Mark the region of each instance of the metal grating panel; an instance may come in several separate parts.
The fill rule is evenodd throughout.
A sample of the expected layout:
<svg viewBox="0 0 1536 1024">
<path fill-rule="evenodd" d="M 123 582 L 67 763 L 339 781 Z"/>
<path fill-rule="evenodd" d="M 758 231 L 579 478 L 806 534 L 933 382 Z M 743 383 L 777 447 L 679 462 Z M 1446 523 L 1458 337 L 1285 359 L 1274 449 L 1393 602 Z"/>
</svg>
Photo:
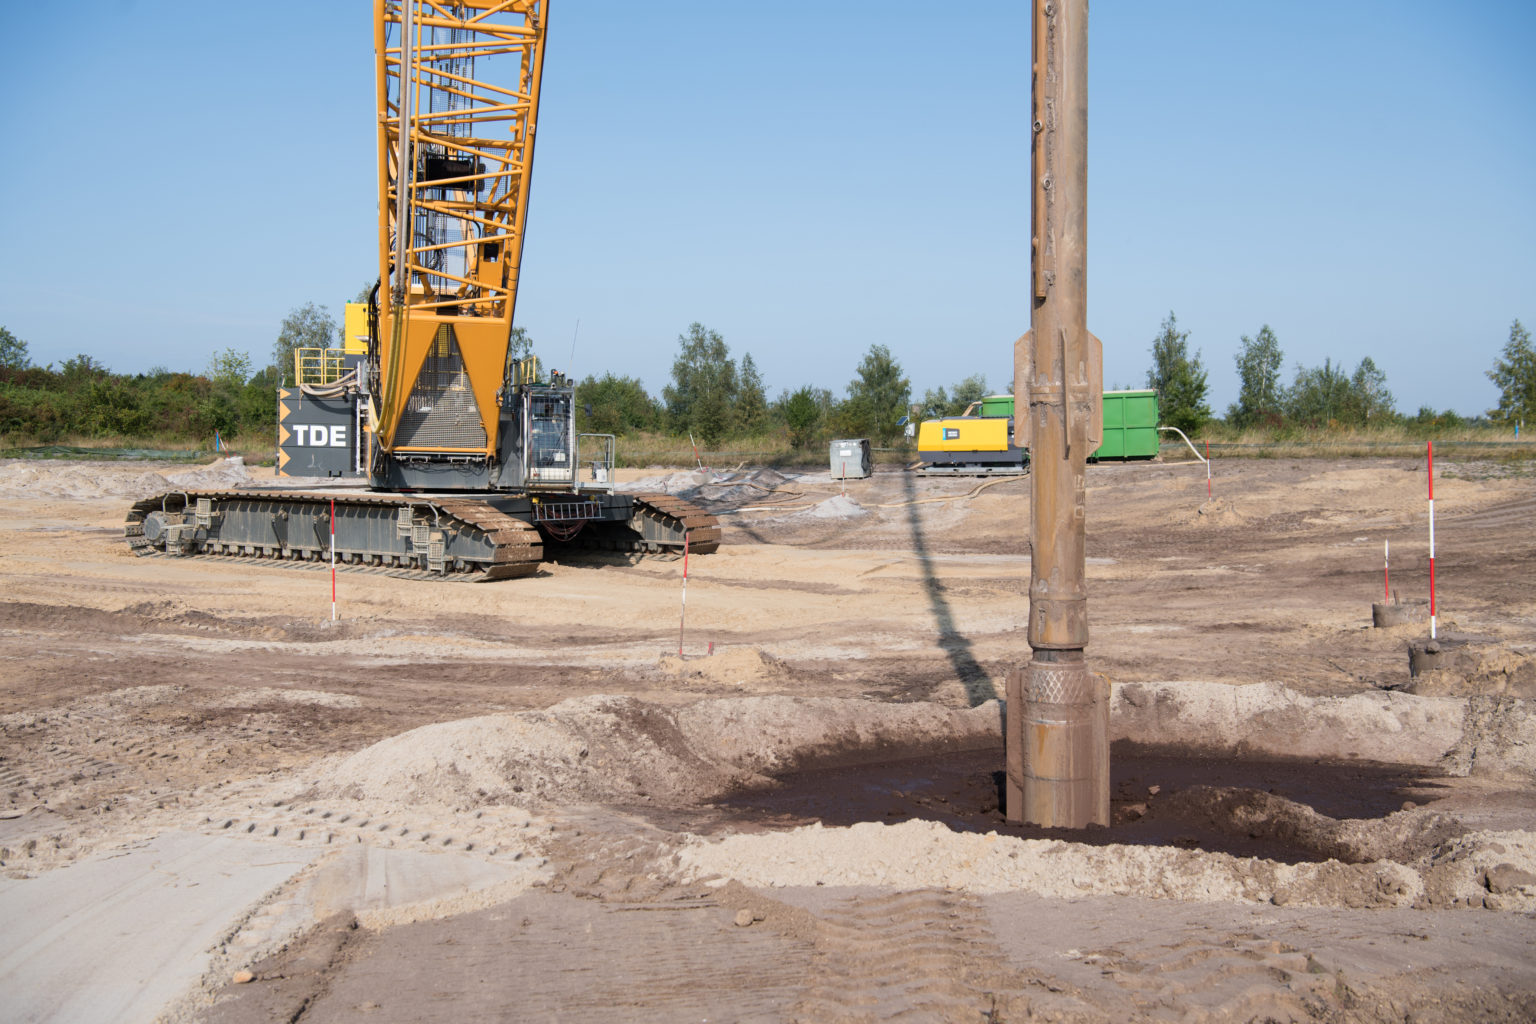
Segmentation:
<svg viewBox="0 0 1536 1024">
<path fill-rule="evenodd" d="M 456 340 L 449 324 L 439 328 L 432 347 L 417 378 L 396 433 L 396 445 L 406 447 L 484 448 L 488 440 Z"/>
</svg>

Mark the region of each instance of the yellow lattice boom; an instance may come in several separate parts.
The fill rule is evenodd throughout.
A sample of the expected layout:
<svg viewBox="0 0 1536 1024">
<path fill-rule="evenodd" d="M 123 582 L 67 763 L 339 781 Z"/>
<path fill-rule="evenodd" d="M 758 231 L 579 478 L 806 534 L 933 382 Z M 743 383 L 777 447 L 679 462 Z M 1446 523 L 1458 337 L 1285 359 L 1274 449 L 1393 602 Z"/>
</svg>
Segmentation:
<svg viewBox="0 0 1536 1024">
<path fill-rule="evenodd" d="M 493 457 L 497 449 L 497 394 L 503 385 L 521 261 L 549 0 L 375 0 L 374 21 L 377 78 L 380 278 L 375 436 L 383 451 Z M 437 407 L 456 409 L 462 429 L 423 420 Z"/>
</svg>

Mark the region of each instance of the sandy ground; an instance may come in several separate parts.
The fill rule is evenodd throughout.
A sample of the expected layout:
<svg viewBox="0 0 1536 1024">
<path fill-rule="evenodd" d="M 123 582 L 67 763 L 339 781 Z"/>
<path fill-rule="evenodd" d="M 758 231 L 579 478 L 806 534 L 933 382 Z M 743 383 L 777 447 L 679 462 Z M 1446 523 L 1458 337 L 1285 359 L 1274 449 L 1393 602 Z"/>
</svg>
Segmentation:
<svg viewBox="0 0 1536 1024">
<path fill-rule="evenodd" d="M 842 487 L 820 474 L 630 472 L 629 487 L 681 491 L 721 512 L 726 544 L 689 564 L 687 623 L 680 637 L 681 561 L 564 557 L 528 580 L 480 586 L 341 572 L 335 623 L 327 573 L 299 567 L 132 556 L 120 536 L 127 502 L 157 489 L 263 482 L 243 467 L 0 462 L 0 919 L 0 1010 L 27 1020 L 156 1020 L 967 1020 L 1525 1020 L 1536 1016 L 1536 728 L 1527 697 L 1536 683 L 1536 481 L 1495 464 L 1437 466 L 1437 568 L 1441 633 L 1473 637 L 1487 655 L 1467 677 L 1410 681 L 1406 646 L 1424 627 L 1371 628 L 1370 602 L 1381 600 L 1382 541 L 1392 541 L 1392 582 L 1405 601 L 1427 596 L 1426 478 L 1419 462 L 1367 460 L 1222 462 L 1210 502 L 1199 465 L 1098 466 L 1089 470 L 1090 665 L 1115 681 L 1115 823 L 1083 837 L 1009 828 L 996 813 L 998 704 L 1006 669 L 1026 659 L 1027 482 L 919 478 L 889 470 Z"/>
</svg>

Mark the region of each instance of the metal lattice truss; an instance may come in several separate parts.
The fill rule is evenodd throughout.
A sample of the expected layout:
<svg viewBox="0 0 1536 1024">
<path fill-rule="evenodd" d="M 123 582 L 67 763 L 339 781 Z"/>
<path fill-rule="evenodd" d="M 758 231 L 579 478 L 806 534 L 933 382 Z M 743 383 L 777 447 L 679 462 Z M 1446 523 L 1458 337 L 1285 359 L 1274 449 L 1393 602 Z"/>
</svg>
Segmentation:
<svg viewBox="0 0 1536 1024">
<path fill-rule="evenodd" d="M 545 0 L 463 0 L 457 3 L 403 0 L 378 3 L 377 34 L 380 194 L 380 263 L 391 286 L 404 286 L 406 304 L 415 309 L 441 309 L 511 321 L 523 235 L 545 27 Z M 400 281 L 394 257 L 401 186 L 406 189 L 405 220 L 410 226 L 404 251 L 407 279 Z M 409 155 L 402 175 L 400 142 L 402 66 L 406 87 L 411 90 Z M 410 3 L 411 37 L 401 55 L 406 3 Z"/>
<path fill-rule="evenodd" d="M 379 262 L 381 282 L 377 361 L 379 383 L 375 437 L 383 450 L 493 457 L 497 450 L 496 394 L 503 384 L 521 263 L 549 0 L 375 0 L 379 192 Z M 410 431 L 397 450 L 396 432 L 412 401 L 426 410 L 454 407 L 455 430 Z M 421 377 L 428 355 L 462 360 L 463 376 L 453 390 L 472 394 L 447 396 Z"/>
</svg>

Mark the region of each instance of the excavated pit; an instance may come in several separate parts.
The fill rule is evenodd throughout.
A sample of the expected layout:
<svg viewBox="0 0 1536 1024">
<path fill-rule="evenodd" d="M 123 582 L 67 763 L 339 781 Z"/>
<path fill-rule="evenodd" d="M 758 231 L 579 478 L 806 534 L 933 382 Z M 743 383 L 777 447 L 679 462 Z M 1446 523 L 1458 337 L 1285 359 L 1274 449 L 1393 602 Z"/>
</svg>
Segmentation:
<svg viewBox="0 0 1536 1024">
<path fill-rule="evenodd" d="M 1433 802 L 1445 788 L 1443 771 L 1382 763 L 1317 759 L 1256 760 L 1118 743 L 1113 745 L 1111 763 L 1111 825 L 1078 831 L 1009 824 L 1001 813 L 1003 751 L 1002 747 L 792 772 L 781 776 L 776 787 L 738 793 L 707 810 L 651 814 L 707 834 L 796 828 L 817 823 L 827 827 L 846 827 L 869 822 L 932 821 L 956 832 L 993 833 L 1027 839 L 1058 839 L 1091 846 L 1161 846 L 1294 863 L 1326 861 L 1361 862 L 1383 852 L 1340 839 L 1339 821 L 1374 821 Z M 1444 826 L 1417 832 L 1390 853 L 1412 857 L 1452 833 Z"/>
<path fill-rule="evenodd" d="M 572 698 L 548 709 L 437 723 L 389 738 L 329 765 L 301 798 L 383 815 L 402 805 L 441 808 L 443 827 L 467 814 L 526 807 L 580 824 L 548 850 L 584 892 L 647 890 L 662 877 L 687 886 L 723 878 L 766 887 L 870 885 L 1070 896 L 1090 894 L 1346 907 L 1471 907 L 1536 911 L 1536 833 L 1531 830 L 1529 735 L 1536 723 L 1521 701 L 1477 702 L 1384 693 L 1313 699 L 1271 684 L 1239 688 L 1185 683 L 1117 686 L 1112 699 L 1112 824 L 1079 832 L 1011 826 L 999 815 L 1002 710 L 995 701 L 970 709 L 849 699 L 771 696 L 711 699 L 669 707 L 619 695 Z"/>
</svg>

